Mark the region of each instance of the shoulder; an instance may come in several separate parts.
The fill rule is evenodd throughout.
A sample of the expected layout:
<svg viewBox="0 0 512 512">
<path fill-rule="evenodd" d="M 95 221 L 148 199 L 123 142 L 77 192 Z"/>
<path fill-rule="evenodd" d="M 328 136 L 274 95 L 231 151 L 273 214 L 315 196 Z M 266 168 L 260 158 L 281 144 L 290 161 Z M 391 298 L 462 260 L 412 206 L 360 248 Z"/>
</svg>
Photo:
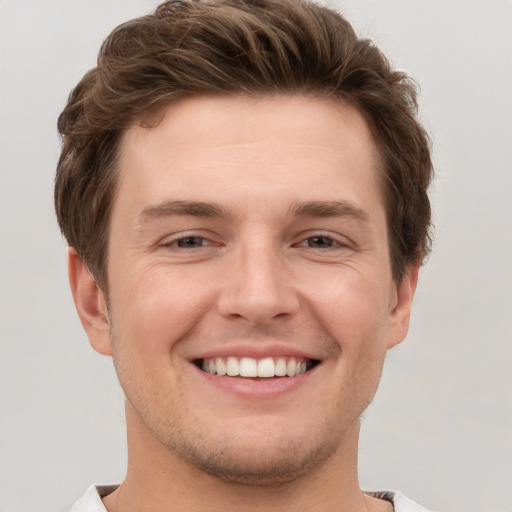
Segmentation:
<svg viewBox="0 0 512 512">
<path fill-rule="evenodd" d="M 383 491 L 373 492 L 365 491 L 365 494 L 377 498 L 384 499 L 391 502 L 393 504 L 395 512 L 434 512 L 428 510 L 414 501 L 408 498 L 402 493 L 398 491 Z"/>
<path fill-rule="evenodd" d="M 92 485 L 87 490 L 83 496 L 75 503 L 70 512 L 107 512 L 105 506 L 103 505 L 102 498 L 115 490 L 119 486 L 115 485 L 110 485 L 100 486 Z"/>
</svg>

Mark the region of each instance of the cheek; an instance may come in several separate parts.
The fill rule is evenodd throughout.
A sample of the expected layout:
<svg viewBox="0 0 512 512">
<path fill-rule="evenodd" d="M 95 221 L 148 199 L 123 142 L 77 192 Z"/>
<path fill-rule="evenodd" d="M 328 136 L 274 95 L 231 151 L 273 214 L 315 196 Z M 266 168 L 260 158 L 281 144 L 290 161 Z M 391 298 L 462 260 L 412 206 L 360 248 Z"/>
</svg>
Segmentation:
<svg viewBox="0 0 512 512">
<path fill-rule="evenodd" d="M 344 271 L 332 276 L 321 283 L 316 281 L 323 286 L 316 286 L 316 292 L 310 294 L 310 303 L 316 316 L 333 339 L 340 343 L 342 350 L 362 352 L 370 351 L 377 345 L 381 344 L 385 347 L 390 318 L 389 293 L 385 286 L 375 286 L 380 282 L 379 278 L 371 279 L 373 274 L 344 269 Z"/>
<path fill-rule="evenodd" d="M 174 344 L 194 329 L 211 304 L 213 293 L 204 286 L 196 285 L 184 275 L 177 275 L 162 268 L 140 274 L 123 281 L 119 279 L 115 282 L 122 283 L 111 290 L 112 317 L 115 336 L 119 342 L 130 346 L 130 351 L 141 353 L 147 358 L 170 349 Z"/>
</svg>

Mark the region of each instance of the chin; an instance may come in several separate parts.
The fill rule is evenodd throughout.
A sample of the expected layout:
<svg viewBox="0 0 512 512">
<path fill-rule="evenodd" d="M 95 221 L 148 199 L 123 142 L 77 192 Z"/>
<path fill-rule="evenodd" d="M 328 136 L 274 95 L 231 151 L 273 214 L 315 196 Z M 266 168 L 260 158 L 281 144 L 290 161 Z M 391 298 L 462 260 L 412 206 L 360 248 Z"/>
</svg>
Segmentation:
<svg viewBox="0 0 512 512">
<path fill-rule="evenodd" d="M 240 439 L 240 443 L 226 442 L 213 448 L 202 443 L 195 444 L 183 443 L 179 447 L 173 446 L 167 446 L 172 450 L 182 459 L 212 477 L 231 483 L 255 486 L 280 486 L 299 479 L 324 463 L 335 452 L 335 447 L 324 444 L 315 446 L 311 441 L 307 442 L 288 441 L 279 443 L 279 447 L 274 443 L 270 447 L 265 441 L 260 439 L 257 446 L 251 446 Z M 305 449 L 308 444 L 310 449 Z"/>
<path fill-rule="evenodd" d="M 299 479 L 323 464 L 337 451 L 344 436 L 342 429 L 326 421 L 322 428 L 314 427 L 303 422 L 301 429 L 295 430 L 288 424 L 284 425 L 279 422 L 264 425 L 256 425 L 254 421 L 250 424 L 245 422 L 241 425 L 224 425 L 222 429 L 201 428 L 196 424 L 194 428 L 173 431 L 173 435 L 159 436 L 166 448 L 184 462 L 215 478 L 231 483 L 256 486 L 280 486 Z"/>
</svg>

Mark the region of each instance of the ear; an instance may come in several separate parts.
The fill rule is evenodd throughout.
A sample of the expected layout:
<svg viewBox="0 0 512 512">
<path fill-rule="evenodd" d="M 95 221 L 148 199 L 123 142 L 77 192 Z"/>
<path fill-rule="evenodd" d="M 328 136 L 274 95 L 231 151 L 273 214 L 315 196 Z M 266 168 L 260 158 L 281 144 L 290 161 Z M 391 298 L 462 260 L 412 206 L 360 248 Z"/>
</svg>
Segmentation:
<svg viewBox="0 0 512 512">
<path fill-rule="evenodd" d="M 106 355 L 112 355 L 110 332 L 109 317 L 104 294 L 99 287 L 75 249 L 70 248 L 68 255 L 68 272 L 71 289 L 76 308 L 82 324 L 87 334 L 90 343 L 95 350 L 100 353 Z"/>
<path fill-rule="evenodd" d="M 395 283 L 395 298 L 396 302 L 390 314 L 390 326 L 387 343 L 387 349 L 390 349 L 404 340 L 408 332 L 412 305 L 418 278 L 419 264 L 411 267 L 407 270 L 400 283 Z"/>
</svg>

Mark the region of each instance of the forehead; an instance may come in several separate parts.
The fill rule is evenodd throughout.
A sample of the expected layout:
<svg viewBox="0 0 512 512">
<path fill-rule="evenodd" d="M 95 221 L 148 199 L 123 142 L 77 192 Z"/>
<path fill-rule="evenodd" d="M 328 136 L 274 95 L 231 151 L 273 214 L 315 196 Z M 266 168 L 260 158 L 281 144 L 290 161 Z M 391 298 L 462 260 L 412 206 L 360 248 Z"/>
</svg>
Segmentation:
<svg viewBox="0 0 512 512">
<path fill-rule="evenodd" d="M 181 100 L 162 110 L 152 126 L 147 124 L 134 125 L 127 130 L 121 141 L 119 157 L 120 180 L 117 197 L 128 194 L 132 199 L 137 196 L 149 203 L 167 199 L 169 194 L 178 198 L 212 201 L 233 192 L 242 201 L 245 193 L 256 195 L 278 194 L 281 200 L 338 199 L 337 193 L 365 196 L 372 189 L 379 190 L 378 159 L 376 147 L 366 121 L 353 107 L 339 102 L 307 98 L 298 96 L 271 96 L 255 97 L 228 96 L 224 97 L 198 97 Z"/>
</svg>

